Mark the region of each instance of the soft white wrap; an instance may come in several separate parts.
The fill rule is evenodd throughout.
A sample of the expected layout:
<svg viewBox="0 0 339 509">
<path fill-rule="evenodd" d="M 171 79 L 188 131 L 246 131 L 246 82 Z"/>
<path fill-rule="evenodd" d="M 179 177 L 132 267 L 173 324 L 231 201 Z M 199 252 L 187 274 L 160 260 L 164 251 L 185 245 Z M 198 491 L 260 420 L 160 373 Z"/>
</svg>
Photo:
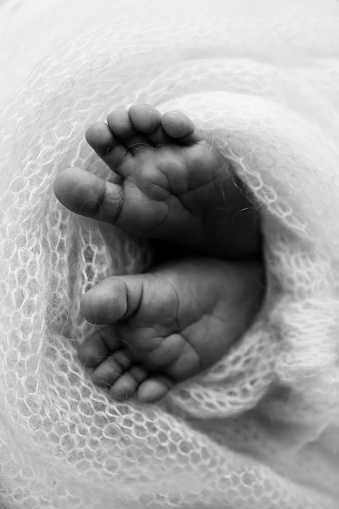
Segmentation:
<svg viewBox="0 0 339 509">
<path fill-rule="evenodd" d="M 1 108 L 0 175 L 0 508 L 47 509 L 170 509 L 339 509 L 339 2 L 331 0 L 0 0 L 0 104 Z M 56 200 L 51 189 L 57 173 L 72 164 L 103 175 L 107 170 L 84 142 L 84 131 L 91 122 L 103 119 L 111 108 L 145 101 L 163 110 L 185 110 L 205 131 L 207 138 L 222 151 L 254 194 L 262 215 L 268 288 L 263 309 L 251 330 L 233 350 L 207 373 L 175 388 L 161 405 L 116 404 L 94 385 L 76 360 L 76 346 L 91 330 L 79 314 L 79 295 L 107 275 L 139 271 L 149 264 L 148 246 L 117 231 L 114 252 L 109 251 L 97 223 L 70 214 Z"/>
</svg>

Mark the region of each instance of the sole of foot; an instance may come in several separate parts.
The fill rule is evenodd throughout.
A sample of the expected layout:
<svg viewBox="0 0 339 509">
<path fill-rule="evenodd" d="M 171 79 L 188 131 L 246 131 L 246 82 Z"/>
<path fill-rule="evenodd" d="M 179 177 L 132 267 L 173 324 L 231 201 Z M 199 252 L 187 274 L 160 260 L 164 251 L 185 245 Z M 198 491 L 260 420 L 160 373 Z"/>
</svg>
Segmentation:
<svg viewBox="0 0 339 509">
<path fill-rule="evenodd" d="M 136 275 L 112 277 L 101 282 L 82 297 L 81 306 L 84 315 L 89 322 L 104 326 L 88 338 L 79 349 L 79 357 L 85 367 L 89 368 L 94 382 L 107 388 L 113 398 L 121 400 L 132 398 L 145 402 L 152 403 L 162 399 L 174 385 L 198 374 L 221 359 L 249 326 L 260 305 L 263 291 L 262 272 L 259 264 L 246 262 L 237 263 L 205 258 L 192 258 L 164 265 L 150 273 Z"/>
<path fill-rule="evenodd" d="M 103 159 L 112 171 L 112 178 L 104 180 L 80 168 L 70 168 L 62 172 L 56 180 L 54 187 L 55 194 L 61 203 L 73 212 L 115 225 L 130 233 L 146 238 L 169 241 L 205 254 L 232 259 L 248 259 L 257 254 L 260 247 L 259 218 L 249 194 L 236 176 L 229 161 L 225 160 L 220 151 L 208 144 L 201 133 L 183 112 L 174 111 L 163 114 L 148 104 L 136 104 L 129 109 L 119 108 L 112 111 L 105 122 L 94 123 L 86 132 L 86 139 L 99 157 Z"/>
</svg>

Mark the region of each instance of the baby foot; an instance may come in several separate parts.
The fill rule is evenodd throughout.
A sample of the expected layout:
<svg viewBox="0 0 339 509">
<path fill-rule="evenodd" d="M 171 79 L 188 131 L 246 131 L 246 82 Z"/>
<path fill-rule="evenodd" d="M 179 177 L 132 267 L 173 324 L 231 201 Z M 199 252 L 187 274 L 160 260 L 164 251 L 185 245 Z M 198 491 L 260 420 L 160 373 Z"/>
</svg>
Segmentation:
<svg viewBox="0 0 339 509">
<path fill-rule="evenodd" d="M 229 263 L 221 260 L 192 258 L 159 267 L 151 273 L 136 275 L 111 277 L 98 284 L 82 297 L 81 305 L 84 315 L 89 322 L 107 325 L 88 338 L 80 348 L 79 357 L 85 366 L 92 369 L 93 382 L 108 387 L 112 396 L 118 399 L 127 399 L 131 397 L 144 402 L 154 402 L 162 398 L 175 383 L 184 381 L 210 366 L 220 359 L 247 328 L 259 305 L 262 291 L 260 267 L 252 263 Z"/>
<path fill-rule="evenodd" d="M 170 241 L 204 253 L 233 258 L 247 258 L 257 254 L 259 247 L 259 232 L 258 217 L 240 182 L 236 177 L 229 162 L 224 159 L 219 150 L 209 145 L 185 114 L 175 111 L 162 115 L 157 109 L 145 104 L 131 106 L 128 112 L 120 107 L 108 115 L 107 123 L 96 123 L 87 130 L 86 140 L 114 172 L 109 182 L 78 168 L 68 168 L 57 178 L 54 189 L 57 197 L 64 206 L 77 213 L 114 224 L 131 233 L 142 237 Z"/>
</svg>

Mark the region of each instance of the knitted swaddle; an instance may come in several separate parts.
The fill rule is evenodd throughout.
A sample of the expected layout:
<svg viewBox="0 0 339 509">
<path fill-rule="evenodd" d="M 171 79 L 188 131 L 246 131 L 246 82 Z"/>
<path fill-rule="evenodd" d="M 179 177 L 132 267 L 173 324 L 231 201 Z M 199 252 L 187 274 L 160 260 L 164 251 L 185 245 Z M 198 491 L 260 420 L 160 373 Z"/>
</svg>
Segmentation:
<svg viewBox="0 0 339 509">
<path fill-rule="evenodd" d="M 339 509 L 339 114 L 339 2 L 329 0 L 1 0 L 0 5 L 1 126 L 0 157 L 0 508 L 96 509 L 204 509 Z M 149 245 L 112 228 L 114 248 L 109 247 L 104 232 L 96 222 L 72 214 L 58 203 L 51 189 L 57 173 L 69 166 L 78 166 L 104 176 L 108 170 L 84 141 L 84 130 L 119 105 L 146 102 L 162 110 L 184 110 L 204 131 L 207 139 L 221 150 L 251 191 L 262 218 L 267 289 L 263 307 L 251 329 L 228 354 L 208 371 L 174 388 L 160 404 L 117 403 L 92 382 L 77 360 L 76 347 L 94 330 L 79 314 L 79 296 L 108 275 L 132 273 L 147 269 L 152 254 Z"/>
</svg>

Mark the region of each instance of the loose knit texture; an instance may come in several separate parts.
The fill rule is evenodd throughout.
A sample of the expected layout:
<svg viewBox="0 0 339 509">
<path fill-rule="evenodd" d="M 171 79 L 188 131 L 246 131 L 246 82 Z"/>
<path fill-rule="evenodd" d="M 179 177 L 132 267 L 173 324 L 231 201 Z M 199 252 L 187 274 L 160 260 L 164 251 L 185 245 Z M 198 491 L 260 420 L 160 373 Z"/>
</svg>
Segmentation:
<svg viewBox="0 0 339 509">
<path fill-rule="evenodd" d="M 339 3 L 334 0 L 156 0 L 9 0 L 0 2 L 1 133 L 0 142 L 0 502 L 1 508 L 98 509 L 180 508 L 187 509 L 330 509 L 339 508 L 339 272 Z M 185 111 L 204 132 L 211 144 L 218 147 L 251 191 L 262 218 L 267 284 L 265 302 L 251 329 L 227 355 L 206 372 L 178 386 L 158 405 L 113 402 L 102 389 L 95 387 L 77 360 L 76 348 L 93 329 L 79 313 L 79 296 L 108 275 L 133 273 L 148 268 L 152 252 L 148 245 L 113 228 L 114 249 L 109 247 L 99 223 L 73 215 L 57 202 L 51 189 L 57 173 L 69 166 L 79 166 L 104 177 L 108 171 L 83 140 L 86 127 L 120 105 L 128 106 L 136 102 L 147 102 L 164 112 L 173 109 Z"/>
</svg>

